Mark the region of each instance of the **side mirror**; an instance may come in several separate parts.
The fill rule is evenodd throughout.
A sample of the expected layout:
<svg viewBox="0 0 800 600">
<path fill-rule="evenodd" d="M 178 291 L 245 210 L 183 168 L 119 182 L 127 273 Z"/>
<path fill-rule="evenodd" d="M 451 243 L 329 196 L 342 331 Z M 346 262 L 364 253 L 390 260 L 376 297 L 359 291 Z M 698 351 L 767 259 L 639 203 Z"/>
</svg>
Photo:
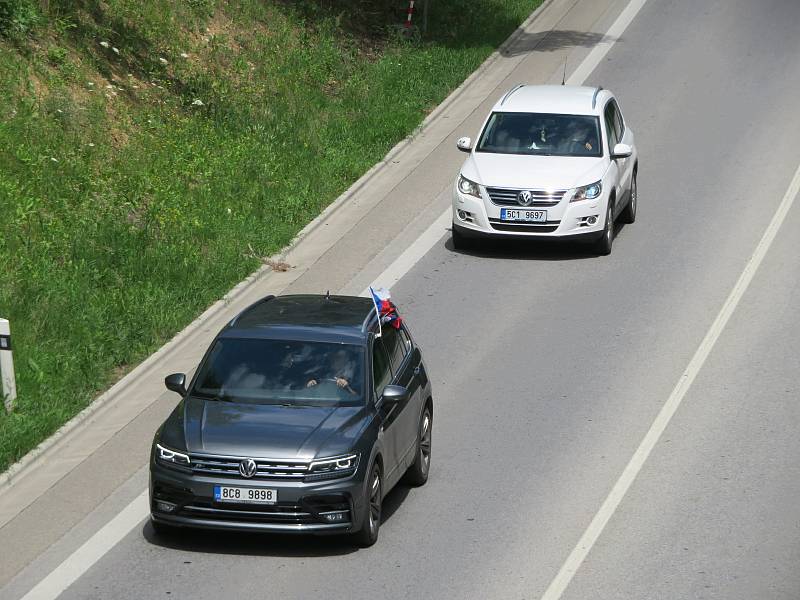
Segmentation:
<svg viewBox="0 0 800 600">
<path fill-rule="evenodd" d="M 187 391 L 185 386 L 186 380 L 185 374 L 181 373 L 175 373 L 167 376 L 165 379 L 165 385 L 168 390 L 175 392 L 183 396 L 185 395 Z"/>
<path fill-rule="evenodd" d="M 628 144 L 619 143 L 614 146 L 611 155 L 612 160 L 631 157 L 632 152 L 632 148 Z"/>
<path fill-rule="evenodd" d="M 472 148 L 472 141 L 470 137 L 462 137 L 458 139 L 456 144 L 458 149 L 463 152 L 471 152 Z"/>
<path fill-rule="evenodd" d="M 409 399 L 409 391 L 406 387 L 394 385 L 387 385 L 383 391 L 382 398 L 384 402 L 391 404 L 396 404 L 404 402 Z"/>
</svg>

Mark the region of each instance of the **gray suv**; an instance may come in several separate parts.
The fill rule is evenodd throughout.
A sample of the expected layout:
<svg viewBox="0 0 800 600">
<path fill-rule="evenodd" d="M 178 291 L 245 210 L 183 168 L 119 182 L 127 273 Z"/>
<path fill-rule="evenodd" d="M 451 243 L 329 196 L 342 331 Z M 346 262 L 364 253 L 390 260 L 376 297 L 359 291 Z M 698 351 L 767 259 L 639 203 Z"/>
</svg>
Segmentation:
<svg viewBox="0 0 800 600">
<path fill-rule="evenodd" d="M 166 377 L 166 387 L 183 398 L 159 429 L 153 442 L 150 470 L 151 523 L 158 533 L 178 527 L 309 533 L 350 533 L 358 545 L 369 546 L 377 541 L 383 498 L 402 477 L 413 486 L 425 484 L 430 469 L 433 404 L 431 387 L 420 351 L 403 323 L 381 324 L 374 302 L 364 297 L 294 295 L 264 298 L 238 315 L 216 336 L 188 387 L 183 373 Z"/>
</svg>

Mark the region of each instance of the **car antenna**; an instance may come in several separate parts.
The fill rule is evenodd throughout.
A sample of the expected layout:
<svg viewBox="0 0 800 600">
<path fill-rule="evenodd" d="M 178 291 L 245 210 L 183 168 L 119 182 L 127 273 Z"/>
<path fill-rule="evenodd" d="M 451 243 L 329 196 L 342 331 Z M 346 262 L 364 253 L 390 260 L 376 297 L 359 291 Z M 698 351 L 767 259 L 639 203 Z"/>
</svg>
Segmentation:
<svg viewBox="0 0 800 600">
<path fill-rule="evenodd" d="M 327 290 L 325 295 L 325 299 L 328 300 L 330 299 L 330 290 Z"/>
<path fill-rule="evenodd" d="M 562 81 L 561 85 L 564 86 L 565 84 L 566 74 L 567 58 L 565 55 L 564 60 L 564 65 L 563 70 Z"/>
</svg>

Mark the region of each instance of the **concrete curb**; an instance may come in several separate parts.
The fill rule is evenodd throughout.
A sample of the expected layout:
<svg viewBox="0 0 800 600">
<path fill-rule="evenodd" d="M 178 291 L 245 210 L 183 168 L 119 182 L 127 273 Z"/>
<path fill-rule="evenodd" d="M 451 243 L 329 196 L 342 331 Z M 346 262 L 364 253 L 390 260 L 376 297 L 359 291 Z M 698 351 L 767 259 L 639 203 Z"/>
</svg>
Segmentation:
<svg viewBox="0 0 800 600">
<path fill-rule="evenodd" d="M 271 273 L 273 268 L 264 265 L 234 287 L 170 340 L 97 398 L 45 440 L 0 475 L 0 494 L 11 489 L 15 481 L 57 449 L 60 442 L 66 443 L 69 434 L 79 426 L 112 404 L 114 400 L 139 379 L 145 377 L 156 364 L 167 357 L 174 355 L 188 338 L 237 299 L 242 296 L 257 282 Z M 478 78 L 498 60 L 508 48 L 512 46 L 525 30 L 554 0 L 544 0 L 527 19 L 471 74 L 440 104 L 429 114 L 411 135 L 394 146 L 383 159 L 370 169 L 314 219 L 299 232 L 288 246 L 271 259 L 281 261 L 313 232 L 321 227 L 354 195 L 360 191 L 392 162 L 420 134 L 461 96 L 474 80 Z M 283 288 L 292 282 L 284 282 Z"/>
</svg>

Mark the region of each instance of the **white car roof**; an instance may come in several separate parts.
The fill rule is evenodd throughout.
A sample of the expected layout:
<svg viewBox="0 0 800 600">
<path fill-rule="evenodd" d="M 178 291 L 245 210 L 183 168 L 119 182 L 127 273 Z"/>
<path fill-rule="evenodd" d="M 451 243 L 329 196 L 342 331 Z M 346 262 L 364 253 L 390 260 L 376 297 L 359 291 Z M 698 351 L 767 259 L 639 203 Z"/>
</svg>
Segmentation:
<svg viewBox="0 0 800 600">
<path fill-rule="evenodd" d="M 493 107 L 493 112 L 521 112 L 567 114 L 600 115 L 605 101 L 612 95 L 608 91 L 596 87 L 557 85 L 526 85 L 520 84 L 507 92 Z"/>
</svg>

